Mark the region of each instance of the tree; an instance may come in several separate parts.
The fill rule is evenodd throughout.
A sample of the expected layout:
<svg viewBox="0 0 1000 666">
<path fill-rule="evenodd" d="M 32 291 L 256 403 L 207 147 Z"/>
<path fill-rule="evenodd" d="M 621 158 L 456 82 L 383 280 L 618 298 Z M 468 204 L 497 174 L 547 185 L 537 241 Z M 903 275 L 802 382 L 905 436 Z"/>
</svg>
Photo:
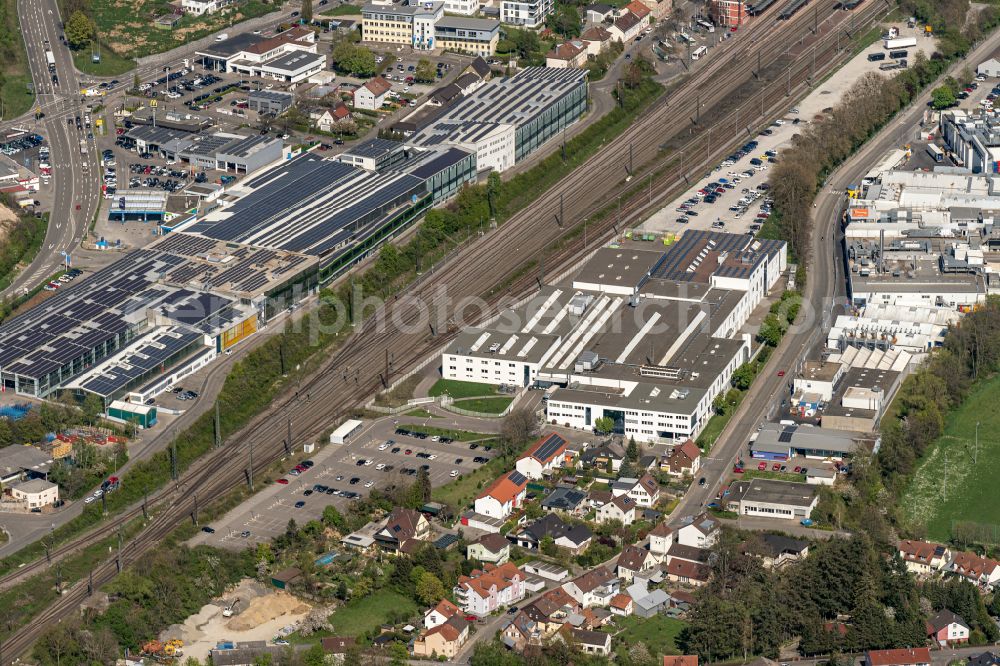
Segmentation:
<svg viewBox="0 0 1000 666">
<path fill-rule="evenodd" d="M 955 95 L 951 88 L 947 86 L 940 86 L 932 91 L 932 105 L 934 109 L 941 110 L 949 108 L 956 104 L 957 100 Z"/>
<path fill-rule="evenodd" d="M 420 575 L 415 588 L 415 593 L 418 600 L 425 605 L 433 605 L 445 597 L 446 592 L 443 583 L 432 573 L 425 571 Z"/>
<path fill-rule="evenodd" d="M 545 556 L 554 557 L 558 554 L 558 548 L 554 540 L 550 535 L 545 535 L 542 539 L 539 545 L 540 550 Z"/>
<path fill-rule="evenodd" d="M 734 371 L 731 382 L 734 387 L 740 390 L 747 390 L 751 385 L 755 375 L 753 367 L 748 362 L 741 365 Z"/>
<path fill-rule="evenodd" d="M 640 455 L 639 449 L 634 437 L 630 437 L 626 450 L 626 460 L 634 464 L 638 463 Z"/>
<path fill-rule="evenodd" d="M 421 58 L 418 62 L 416 66 L 414 77 L 417 82 L 432 83 L 436 80 L 436 69 L 429 59 Z"/>
<path fill-rule="evenodd" d="M 565 37 L 570 38 L 579 36 L 581 29 L 581 21 L 579 12 L 576 6 L 569 4 L 559 4 L 557 9 L 549 18 L 547 22 L 549 28 Z"/>
<path fill-rule="evenodd" d="M 87 393 L 82 404 L 82 408 L 86 421 L 91 424 L 95 423 L 100 415 L 104 410 L 103 400 L 95 394 L 91 393 Z"/>
<path fill-rule="evenodd" d="M 307 22 L 311 22 L 313 18 L 313 4 L 312 0 L 302 0 L 300 12 L 301 17 L 303 21 Z"/>
<path fill-rule="evenodd" d="M 770 347 L 776 347 L 779 343 L 782 336 L 782 331 L 775 315 L 769 313 L 763 321 L 757 335 L 758 340 Z"/>
<path fill-rule="evenodd" d="M 505 458 L 510 459 L 520 453 L 520 447 L 536 435 L 538 427 L 537 419 L 531 410 L 524 408 L 519 408 L 511 411 L 504 419 L 501 425 L 500 435 L 501 445 L 501 453 Z"/>
<path fill-rule="evenodd" d="M 331 55 L 334 62 L 334 67 L 340 72 L 346 74 L 352 74 L 362 77 L 370 76 L 376 72 L 375 55 L 368 49 L 354 44 L 346 40 L 342 40 L 334 45 Z"/>
<path fill-rule="evenodd" d="M 95 34 L 96 27 L 92 20 L 81 11 L 77 10 L 71 14 L 65 25 L 65 33 L 67 41 L 71 48 L 76 49 L 80 49 L 89 45 Z"/>
<path fill-rule="evenodd" d="M 317 643 L 301 654 L 304 666 L 324 666 L 325 662 L 325 653 L 321 644 Z"/>
<path fill-rule="evenodd" d="M 607 434 L 611 433 L 614 427 L 614 419 L 610 417 L 599 417 L 594 422 L 595 431 L 599 434 Z"/>
</svg>

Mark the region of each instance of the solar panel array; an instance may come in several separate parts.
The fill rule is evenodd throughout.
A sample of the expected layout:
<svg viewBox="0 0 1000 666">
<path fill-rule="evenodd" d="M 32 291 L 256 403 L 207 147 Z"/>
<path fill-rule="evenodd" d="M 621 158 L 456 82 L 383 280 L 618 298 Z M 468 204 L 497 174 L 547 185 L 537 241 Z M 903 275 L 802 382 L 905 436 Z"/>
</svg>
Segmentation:
<svg viewBox="0 0 1000 666">
<path fill-rule="evenodd" d="M 566 444 L 566 440 L 556 433 L 550 433 L 534 453 L 533 456 L 540 461 L 545 461 L 552 457 L 559 448 Z"/>
<path fill-rule="evenodd" d="M 132 348 L 112 365 L 82 382 L 80 387 L 107 398 L 134 381 L 160 368 L 166 360 L 190 346 L 195 345 L 201 340 L 202 334 L 196 331 L 179 328 L 172 328 L 150 336 L 139 344 Z"/>
<path fill-rule="evenodd" d="M 755 240 L 749 236 L 738 234 L 700 230 L 688 230 L 668 249 L 664 258 L 652 271 L 651 277 L 679 281 L 689 281 L 695 278 L 695 273 L 689 269 L 697 258 L 699 253 L 707 249 L 717 253 L 738 253 L 746 251 Z M 740 265 L 732 266 L 715 266 L 712 273 L 725 277 L 737 277 L 741 274 L 748 273 L 766 253 L 750 250 L 755 259 L 744 267 Z"/>
<path fill-rule="evenodd" d="M 138 327 L 141 317 L 135 317 L 131 323 L 125 319 L 127 312 L 134 312 L 146 303 L 164 297 L 166 290 L 152 289 L 153 282 L 161 273 L 182 262 L 183 258 L 148 250 L 139 250 L 117 261 L 90 277 L 70 287 L 63 287 L 41 305 L 18 317 L 9 320 L 0 327 L 0 371 L 39 379 L 83 357 L 129 329 Z"/>
<path fill-rule="evenodd" d="M 513 483 L 517 485 L 521 485 L 527 483 L 527 478 L 522 474 L 518 471 L 514 470 L 507 475 L 507 479 Z"/>
</svg>

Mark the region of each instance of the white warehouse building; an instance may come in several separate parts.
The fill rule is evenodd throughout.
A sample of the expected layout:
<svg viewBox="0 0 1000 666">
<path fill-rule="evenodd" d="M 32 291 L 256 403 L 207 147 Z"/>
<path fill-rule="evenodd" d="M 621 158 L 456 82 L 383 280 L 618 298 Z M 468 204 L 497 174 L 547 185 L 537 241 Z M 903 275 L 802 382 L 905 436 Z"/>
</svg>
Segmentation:
<svg viewBox="0 0 1000 666">
<path fill-rule="evenodd" d="M 725 389 L 734 371 L 749 359 L 751 335 L 740 328 L 786 268 L 786 248 L 784 242 L 755 240 L 749 236 L 690 230 L 668 250 L 651 250 L 638 245 L 599 249 L 570 282 L 545 286 L 534 299 L 516 309 L 503 312 L 492 325 L 464 330 L 442 354 L 442 373 L 445 379 L 522 386 L 536 383 L 550 388 L 546 409 L 548 422 L 592 431 L 598 418 L 611 417 L 616 432 L 643 442 L 695 438 L 710 417 L 712 400 Z"/>
</svg>

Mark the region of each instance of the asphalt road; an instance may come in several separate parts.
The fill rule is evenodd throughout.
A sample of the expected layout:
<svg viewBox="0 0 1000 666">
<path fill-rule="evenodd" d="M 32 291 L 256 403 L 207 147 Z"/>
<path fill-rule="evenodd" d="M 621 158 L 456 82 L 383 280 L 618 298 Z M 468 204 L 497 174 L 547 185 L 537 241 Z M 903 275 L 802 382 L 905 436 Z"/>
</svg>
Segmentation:
<svg viewBox="0 0 1000 666">
<path fill-rule="evenodd" d="M 52 191 L 40 193 L 52 197 L 50 221 L 42 249 L 31 263 L 0 296 L 5 296 L 31 289 L 58 269 L 63 260 L 61 252 L 72 252 L 82 239 L 89 221 L 93 217 L 99 202 L 99 183 L 95 157 L 96 141 L 86 139 L 86 131 L 80 132 L 66 125 L 66 116 L 82 115 L 78 96 L 79 83 L 69 50 L 59 39 L 59 15 L 56 0 L 18 0 L 17 7 L 38 103 L 46 115 L 38 124 L 32 121 L 27 126 L 45 136 L 51 149 L 50 162 L 53 166 Z M 54 55 L 59 86 L 52 83 L 45 56 L 46 39 Z M 88 148 L 87 156 L 81 154 L 80 140 L 86 141 Z M 90 159 L 89 171 L 84 171 L 83 163 Z"/>
<path fill-rule="evenodd" d="M 793 375 L 807 356 L 822 339 L 831 324 L 833 307 L 844 304 L 846 285 L 842 255 L 843 234 L 840 229 L 839 216 L 844 204 L 846 187 L 859 180 L 886 151 L 911 137 L 930 100 L 932 85 L 908 108 L 828 177 L 815 202 L 814 229 L 808 261 L 809 272 L 799 321 L 790 329 L 756 381 L 754 387 L 740 406 L 702 465 L 701 472 L 708 480 L 704 486 L 693 486 L 671 515 L 671 524 L 678 524 L 686 517 L 699 513 L 702 507 L 716 496 L 735 462 L 759 425 L 775 413 Z M 953 65 L 947 74 L 955 75 L 968 63 L 982 62 L 1000 48 L 1000 32 L 995 32 L 965 59 Z M 784 370 L 786 377 L 777 377 L 779 370 Z"/>
</svg>

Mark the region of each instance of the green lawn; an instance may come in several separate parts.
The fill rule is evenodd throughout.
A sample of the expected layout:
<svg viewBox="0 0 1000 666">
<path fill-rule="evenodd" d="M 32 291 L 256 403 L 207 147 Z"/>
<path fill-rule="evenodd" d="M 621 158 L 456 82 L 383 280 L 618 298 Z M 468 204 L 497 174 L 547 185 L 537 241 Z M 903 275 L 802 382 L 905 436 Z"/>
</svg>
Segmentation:
<svg viewBox="0 0 1000 666">
<path fill-rule="evenodd" d="M 443 379 L 439 379 L 430 389 L 429 394 L 432 398 L 447 394 L 456 399 L 491 396 L 496 394 L 496 386 L 492 385 Z"/>
<path fill-rule="evenodd" d="M 708 453 L 728 423 L 735 409 L 731 409 L 722 415 L 716 414 L 711 417 L 699 436 L 695 442 L 704 453 Z"/>
<path fill-rule="evenodd" d="M 453 404 L 459 408 L 487 414 L 500 414 L 508 407 L 513 400 L 513 397 L 501 397 L 492 397 L 474 398 L 457 401 Z"/>
<path fill-rule="evenodd" d="M 104 77 L 111 77 L 120 76 L 132 70 L 135 66 L 135 62 L 131 59 L 122 57 L 110 49 L 102 47 L 100 51 L 101 61 L 97 63 L 92 62 L 92 52 L 89 48 L 74 52 L 73 57 L 75 67 L 80 71 L 93 76 Z M 132 83 L 128 80 L 127 85 Z"/>
<path fill-rule="evenodd" d="M 505 467 L 499 457 L 491 460 L 471 473 L 463 476 L 445 485 L 432 489 L 432 500 L 450 505 L 457 511 L 461 510 L 487 485 L 505 471 Z M 474 456 L 475 452 L 469 451 L 470 456 Z"/>
<path fill-rule="evenodd" d="M 411 615 L 416 613 L 418 609 L 414 600 L 392 590 L 382 589 L 362 598 L 351 601 L 335 610 L 330 619 L 335 636 L 359 636 L 372 629 L 377 629 L 380 625 L 389 621 L 393 615 L 397 616 L 404 612 Z"/>
<path fill-rule="evenodd" d="M 12 49 L 15 57 L 2 64 L 3 84 L 0 88 L 0 120 L 5 120 L 19 116 L 30 110 L 34 102 L 35 96 L 27 87 L 31 82 L 31 77 L 27 67 L 27 58 L 23 42 L 19 37 L 15 37 L 15 43 Z M 0 30 L 15 35 L 21 35 L 17 17 L 16 0 L 2 0 L 0 7 Z"/>
<path fill-rule="evenodd" d="M 629 645 L 636 643 L 644 643 L 655 660 L 664 655 L 675 655 L 680 653 L 676 643 L 677 637 L 686 625 L 684 621 L 660 615 L 649 618 L 641 618 L 633 616 L 615 618 L 615 625 L 624 630 L 612 639 L 616 654 L 623 655 L 627 653 Z"/>
<path fill-rule="evenodd" d="M 928 537 L 944 542 L 950 538 L 952 521 L 970 521 L 1000 526 L 1000 486 L 995 479 L 995 471 L 1000 465 L 1000 411 L 996 407 L 1000 398 L 1000 375 L 979 384 L 946 421 L 943 435 L 928 451 L 918 468 L 901 504 L 908 518 L 915 523 L 926 525 Z M 980 422 L 978 456 L 974 465 L 976 422 Z"/>
<path fill-rule="evenodd" d="M 756 465 L 760 463 L 750 459 L 746 461 L 747 465 L 746 472 L 740 477 L 748 480 L 754 478 L 772 479 L 775 480 L 797 482 L 801 483 L 806 481 L 804 475 L 790 472 L 771 471 L 771 467 L 775 463 L 768 461 L 768 468 L 763 471 L 756 469 Z"/>
<path fill-rule="evenodd" d="M 404 416 L 416 417 L 421 418 L 440 418 L 438 415 L 434 414 L 423 408 L 418 408 L 405 413 Z"/>
<path fill-rule="evenodd" d="M 330 9 L 326 10 L 320 13 L 323 16 L 361 16 L 361 9 L 355 5 L 346 4 Z"/>
<path fill-rule="evenodd" d="M 469 431 L 435 427 L 416 424 L 404 424 L 399 427 L 404 427 L 408 430 L 434 436 L 448 437 L 456 441 L 462 441 L 467 442 L 495 437 L 495 435 L 486 433 L 480 433 Z"/>
</svg>

